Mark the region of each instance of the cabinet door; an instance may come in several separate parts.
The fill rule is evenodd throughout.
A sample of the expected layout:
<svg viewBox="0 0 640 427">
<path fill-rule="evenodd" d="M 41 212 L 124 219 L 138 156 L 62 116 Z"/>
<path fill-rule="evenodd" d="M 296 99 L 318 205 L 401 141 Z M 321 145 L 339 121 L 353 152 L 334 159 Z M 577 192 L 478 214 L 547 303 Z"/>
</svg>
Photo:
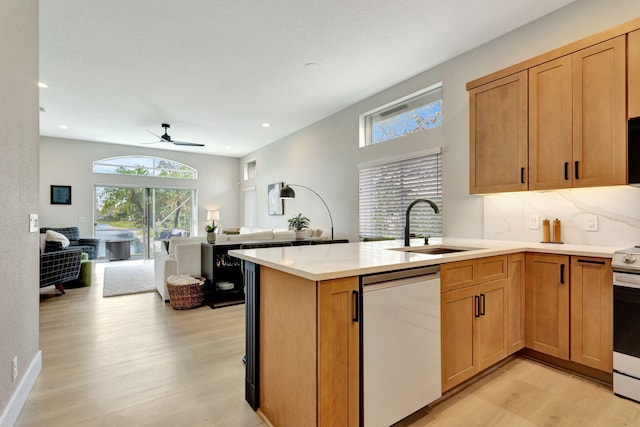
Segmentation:
<svg viewBox="0 0 640 427">
<path fill-rule="evenodd" d="M 636 117 L 640 117 L 640 30 L 636 30 L 628 34 L 628 38 L 627 42 L 628 46 L 627 68 L 628 84 L 627 92 L 628 100 L 628 118 Z"/>
<path fill-rule="evenodd" d="M 478 336 L 476 358 L 478 362 L 478 370 L 482 370 L 494 364 L 508 356 L 508 327 L 507 320 L 508 316 L 507 279 L 501 279 L 495 281 L 481 284 L 477 286 L 477 294 L 480 300 L 480 316 L 476 318 L 477 338 Z"/>
<path fill-rule="evenodd" d="M 509 331 L 508 336 L 508 342 L 509 354 L 514 353 L 525 347 L 525 258 L 523 253 L 513 254 L 508 256 L 509 275 L 508 282 L 508 309 L 509 313 L 508 318 Z"/>
<path fill-rule="evenodd" d="M 573 54 L 573 187 L 581 187 L 626 184 L 626 37 L 621 36 L 577 52 Z"/>
<path fill-rule="evenodd" d="M 572 56 L 566 56 L 529 69 L 529 190 L 569 188 L 572 184 L 572 85 Z"/>
<path fill-rule="evenodd" d="M 360 391 L 359 386 L 359 317 L 358 294 L 359 282 L 357 277 L 324 281 L 318 284 L 319 302 L 318 336 L 319 340 L 318 370 L 319 374 L 318 389 L 318 426 L 359 426 Z"/>
<path fill-rule="evenodd" d="M 476 294 L 476 285 L 465 288 L 441 294 L 441 326 L 442 346 L 441 350 L 442 356 L 442 391 L 446 391 L 472 377 L 478 370 L 477 362 L 474 351 L 477 340 L 477 331 L 474 325 L 477 313 Z"/>
<path fill-rule="evenodd" d="M 613 276 L 610 260 L 606 259 L 579 257 L 573 256 L 571 260 L 571 360 L 607 372 L 612 373 L 613 339 L 613 308 Z"/>
<path fill-rule="evenodd" d="M 528 93 L 527 70 L 515 74 L 473 89 L 469 92 L 470 102 L 470 194 L 526 190 L 527 158 L 528 120 L 527 107 Z"/>
<path fill-rule="evenodd" d="M 525 339 L 527 347 L 537 351 L 567 360 L 569 359 L 569 256 L 538 254 L 526 254 L 525 302 L 526 310 L 526 334 Z"/>
</svg>

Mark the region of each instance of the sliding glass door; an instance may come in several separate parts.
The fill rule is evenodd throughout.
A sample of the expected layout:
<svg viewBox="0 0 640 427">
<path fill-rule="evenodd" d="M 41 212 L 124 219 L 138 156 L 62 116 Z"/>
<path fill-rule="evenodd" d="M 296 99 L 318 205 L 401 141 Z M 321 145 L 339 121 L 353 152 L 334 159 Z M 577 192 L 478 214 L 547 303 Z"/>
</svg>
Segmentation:
<svg viewBox="0 0 640 427">
<path fill-rule="evenodd" d="M 195 189 L 177 189 L 137 187 L 95 186 L 94 216 L 95 220 L 95 236 L 101 240 L 98 252 L 98 258 L 105 257 L 105 242 L 111 240 L 131 240 L 131 258 L 153 258 L 154 251 L 158 249 L 161 240 L 174 236 L 189 236 L 193 230 L 195 206 Z"/>
</svg>

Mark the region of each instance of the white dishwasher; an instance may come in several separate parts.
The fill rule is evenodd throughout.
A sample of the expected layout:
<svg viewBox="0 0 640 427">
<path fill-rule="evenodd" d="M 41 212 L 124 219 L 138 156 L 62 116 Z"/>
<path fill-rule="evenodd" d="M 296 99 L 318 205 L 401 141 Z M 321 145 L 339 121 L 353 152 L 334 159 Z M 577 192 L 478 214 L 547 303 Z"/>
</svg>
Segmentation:
<svg viewBox="0 0 640 427">
<path fill-rule="evenodd" d="M 390 426 L 441 397 L 440 279 L 439 265 L 366 276 L 362 278 L 363 291 L 362 316 L 362 360 L 364 423 L 365 427 Z"/>
</svg>

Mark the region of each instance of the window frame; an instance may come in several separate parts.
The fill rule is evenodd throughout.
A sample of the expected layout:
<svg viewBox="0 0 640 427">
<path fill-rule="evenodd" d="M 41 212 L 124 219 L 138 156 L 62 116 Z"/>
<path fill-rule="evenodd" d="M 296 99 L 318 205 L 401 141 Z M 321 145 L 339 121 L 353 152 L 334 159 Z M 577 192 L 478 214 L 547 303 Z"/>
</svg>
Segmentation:
<svg viewBox="0 0 640 427">
<path fill-rule="evenodd" d="M 155 178 L 186 179 L 193 180 L 198 180 L 198 170 L 181 162 L 169 159 L 154 156 L 134 155 L 130 156 L 120 156 L 105 158 L 93 161 L 92 166 L 92 172 L 98 174 L 136 176 L 141 176 Z M 140 166 L 151 173 L 148 175 L 128 174 L 124 174 L 113 171 L 104 171 L 96 170 L 98 166 L 133 169 Z M 168 162 L 185 168 L 185 170 L 161 168 L 157 165 L 163 161 Z M 184 172 L 186 176 L 173 176 L 169 175 L 165 176 L 160 175 L 163 171 L 172 172 L 170 171 Z M 147 166 L 142 164 L 136 165 L 137 159 L 144 163 L 144 160 L 153 160 L 153 166 Z M 118 163 L 117 161 L 124 159 L 131 160 L 131 163 Z"/>
<path fill-rule="evenodd" d="M 403 140 L 402 139 L 407 136 L 418 132 L 409 133 L 396 137 L 374 143 L 372 140 L 372 126 L 376 116 L 381 116 L 389 112 L 393 112 L 388 116 L 393 117 L 392 114 L 396 115 L 425 106 L 437 101 L 443 102 L 443 82 L 438 82 L 418 91 L 361 114 L 359 118 L 359 147 L 362 148 L 375 145 L 386 142 Z M 439 91 L 439 98 L 425 102 L 420 99 L 424 97 L 428 99 L 430 94 L 436 95 Z M 442 126 L 442 113 L 440 123 L 437 127 Z M 434 128 L 428 128 L 423 130 L 429 130 Z"/>
</svg>

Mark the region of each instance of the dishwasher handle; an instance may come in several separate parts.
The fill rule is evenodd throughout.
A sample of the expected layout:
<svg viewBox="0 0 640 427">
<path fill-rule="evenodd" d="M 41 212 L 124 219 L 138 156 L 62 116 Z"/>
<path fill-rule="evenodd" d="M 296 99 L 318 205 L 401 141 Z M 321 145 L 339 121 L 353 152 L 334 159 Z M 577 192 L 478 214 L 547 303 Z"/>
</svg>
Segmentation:
<svg viewBox="0 0 640 427">
<path fill-rule="evenodd" d="M 360 295 L 359 291 L 353 289 L 352 293 L 353 305 L 352 304 L 353 309 L 353 313 L 352 320 L 354 323 L 358 323 L 360 318 Z"/>
</svg>

